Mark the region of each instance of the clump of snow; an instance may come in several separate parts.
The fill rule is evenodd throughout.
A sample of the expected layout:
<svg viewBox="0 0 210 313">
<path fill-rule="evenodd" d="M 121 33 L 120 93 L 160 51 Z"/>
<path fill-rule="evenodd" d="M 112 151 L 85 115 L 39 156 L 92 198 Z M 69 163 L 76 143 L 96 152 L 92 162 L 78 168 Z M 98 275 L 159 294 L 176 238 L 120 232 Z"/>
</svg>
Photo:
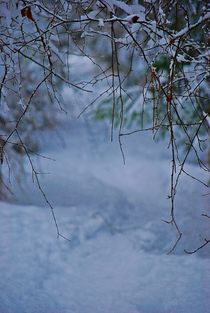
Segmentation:
<svg viewBox="0 0 210 313">
<path fill-rule="evenodd" d="M 98 27 L 104 27 L 104 22 L 102 18 L 99 19 Z"/>
</svg>

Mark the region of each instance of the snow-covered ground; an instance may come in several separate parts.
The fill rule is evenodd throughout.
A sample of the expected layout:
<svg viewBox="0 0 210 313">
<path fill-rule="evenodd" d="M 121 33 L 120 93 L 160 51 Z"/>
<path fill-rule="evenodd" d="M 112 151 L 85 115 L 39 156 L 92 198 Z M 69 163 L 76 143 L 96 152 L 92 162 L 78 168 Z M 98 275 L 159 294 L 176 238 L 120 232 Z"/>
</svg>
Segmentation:
<svg viewBox="0 0 210 313">
<path fill-rule="evenodd" d="M 56 230 L 49 210 L 36 187 L 31 181 L 30 169 L 28 169 L 28 181 L 15 191 L 16 198 L 12 201 L 19 204 L 0 203 L 0 227 L 1 231 L 0 248 L 1 253 L 0 264 L 0 313 L 25 313 L 133 313 L 137 312 L 144 313 L 209 313 L 210 264 L 207 256 L 209 252 L 208 248 L 195 256 L 183 254 L 183 248 L 196 248 L 208 231 L 209 224 L 199 214 L 207 208 L 207 198 L 202 196 L 204 190 L 195 182 L 184 176 L 181 182 L 177 199 L 177 217 L 184 233 L 183 238 L 173 255 L 165 255 L 175 239 L 175 232 L 160 219 L 166 219 L 169 213 L 169 204 L 167 198 L 170 164 L 167 151 L 162 143 L 158 144 L 153 143 L 149 135 L 137 135 L 128 139 L 124 143 L 127 165 L 123 164 L 117 143 L 109 143 L 108 128 L 93 124 L 92 129 L 81 121 L 71 121 L 70 125 L 63 130 L 66 139 L 64 148 L 55 137 L 43 153 L 57 160 L 39 159 L 39 165 L 43 171 L 52 173 L 40 177 L 43 187 L 54 207 L 61 233 L 72 240 L 69 242 L 56 237 Z M 188 165 L 192 171 L 199 172 L 195 165 Z"/>
<path fill-rule="evenodd" d="M 168 199 L 170 174 L 170 156 L 165 143 L 161 142 L 157 144 L 152 141 L 152 134 L 136 134 L 122 139 L 127 164 L 123 164 L 117 139 L 111 144 L 109 140 L 109 126 L 102 124 L 93 123 L 84 118 L 80 120 L 71 119 L 67 116 L 63 127 L 57 134 L 53 133 L 42 135 L 43 145 L 42 154 L 51 157 L 55 161 L 43 158 L 34 159 L 36 168 L 48 174 L 40 176 L 40 181 L 47 196 L 54 207 L 61 234 L 69 238 L 70 242 L 56 236 L 56 230 L 50 210 L 37 187 L 32 181 L 30 167 L 28 166 L 25 181 L 20 185 L 13 183 L 14 196 L 10 203 L 0 202 L 0 313 L 183 313 L 208 313 L 210 305 L 209 291 L 210 287 L 210 247 L 201 250 L 195 255 L 184 254 L 184 249 L 192 250 L 202 244 L 204 238 L 210 236 L 209 220 L 200 215 L 209 211 L 208 203 L 209 198 L 203 195 L 206 189 L 185 175 L 181 178 L 176 201 L 176 219 L 184 235 L 175 250 L 170 256 L 166 254 L 176 240 L 176 231 L 162 220 L 169 219 L 170 203 Z M 188 165 L 188 170 L 193 174 L 208 180 L 193 163 Z"/>
</svg>

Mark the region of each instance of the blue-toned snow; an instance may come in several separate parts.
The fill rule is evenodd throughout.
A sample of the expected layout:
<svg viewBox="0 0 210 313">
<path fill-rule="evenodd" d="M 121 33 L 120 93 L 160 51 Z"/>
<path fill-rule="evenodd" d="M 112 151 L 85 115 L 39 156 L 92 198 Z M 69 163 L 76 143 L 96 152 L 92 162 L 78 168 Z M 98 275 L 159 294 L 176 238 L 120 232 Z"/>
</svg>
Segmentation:
<svg viewBox="0 0 210 313">
<path fill-rule="evenodd" d="M 204 238 L 210 236 L 210 221 L 200 215 L 209 211 L 209 197 L 202 195 L 208 191 L 194 180 L 186 176 L 181 178 L 176 201 L 176 219 L 184 235 L 173 254 L 166 255 L 176 239 L 175 229 L 161 220 L 168 220 L 170 213 L 170 203 L 168 199 L 170 175 L 170 154 L 164 142 L 156 143 L 152 142 L 152 134 L 136 134 L 122 139 L 127 164 L 123 164 L 117 138 L 111 144 L 109 138 L 109 126 L 92 122 L 86 119 L 71 119 L 67 115 L 64 128 L 59 130 L 58 134 L 53 133 L 42 135 L 43 143 L 42 153 L 55 159 L 55 161 L 40 158 L 34 160 L 36 168 L 49 174 L 40 176 L 40 181 L 47 196 L 54 207 L 61 234 L 70 238 L 70 242 L 56 237 L 56 231 L 50 211 L 36 185 L 32 182 L 30 167 L 28 166 L 25 181 L 20 185 L 13 183 L 14 196 L 11 203 L 0 202 L 0 313 L 210 313 L 210 250 L 208 246 L 195 255 L 186 255 L 184 249 L 192 250 L 202 244 Z M 188 170 L 193 174 L 206 180 L 208 179 L 194 163 L 187 163 Z"/>
<path fill-rule="evenodd" d="M 125 141 L 126 165 L 123 165 L 118 145 L 109 143 L 108 133 L 97 126 L 88 129 L 83 122 L 72 122 L 70 128 L 65 128 L 66 140 L 66 148 L 62 147 L 58 140 L 45 154 L 55 157 L 57 161 L 39 160 L 44 171 L 52 173 L 41 178 L 42 185 L 54 206 L 61 233 L 70 238 L 71 242 L 56 238 L 56 232 L 51 215 L 38 190 L 32 183 L 29 174 L 27 185 L 22 186 L 23 190 L 16 190 L 16 200 L 19 205 L 0 202 L 0 227 L 1 231 L 0 248 L 1 253 L 0 264 L 0 313 L 7 313 L 125 313 L 205 313 L 209 312 L 210 262 L 206 257 L 209 252 L 208 248 L 204 251 L 205 257 L 199 254 L 190 256 L 183 253 L 183 248 L 195 248 L 208 230 L 209 225 L 199 214 L 207 208 L 207 198 L 202 196 L 203 189 L 194 181 L 184 176 L 181 182 L 177 199 L 177 216 L 184 233 L 183 238 L 176 250 L 176 254 L 166 255 L 175 238 L 175 231 L 160 220 L 168 218 L 169 204 L 166 198 L 168 190 L 169 170 L 168 153 L 164 146 L 152 143 L 148 135 L 135 136 Z M 198 171 L 194 165 L 189 165 L 191 170 Z"/>
</svg>

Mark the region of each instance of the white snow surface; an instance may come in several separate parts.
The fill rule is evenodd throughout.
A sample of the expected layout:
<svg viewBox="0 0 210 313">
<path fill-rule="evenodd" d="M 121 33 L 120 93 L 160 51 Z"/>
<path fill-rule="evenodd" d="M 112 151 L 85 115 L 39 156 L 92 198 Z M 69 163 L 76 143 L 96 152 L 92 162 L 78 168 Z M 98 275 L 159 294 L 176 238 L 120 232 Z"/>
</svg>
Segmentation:
<svg viewBox="0 0 210 313">
<path fill-rule="evenodd" d="M 14 197 L 10 199 L 10 203 L 0 202 L 0 313 L 208 313 L 210 305 L 209 291 L 210 287 L 210 247 L 201 250 L 195 255 L 186 255 L 184 249 L 192 250 L 202 244 L 204 239 L 210 237 L 209 220 L 200 215 L 208 212 L 209 197 L 202 195 L 208 191 L 194 180 L 186 176 L 181 177 L 176 200 L 176 214 L 177 222 L 184 235 L 173 254 L 166 255 L 176 239 L 176 231 L 162 220 L 168 220 L 170 213 L 170 203 L 168 199 L 170 175 L 170 157 L 166 142 L 153 143 L 152 134 L 138 133 L 134 135 L 122 138 L 126 162 L 124 166 L 117 139 L 110 144 L 109 137 L 110 128 L 106 125 L 94 123 L 85 118 L 78 120 L 67 117 L 62 128 L 56 133 L 41 134 L 43 142 L 42 153 L 55 159 L 33 158 L 36 169 L 49 174 L 39 176 L 43 189 L 53 206 L 61 234 L 69 238 L 69 241 L 56 237 L 56 230 L 50 210 L 37 187 L 32 181 L 30 166 L 26 166 L 26 177 L 23 183 L 13 182 Z M 194 163 L 188 163 L 187 168 L 190 173 L 205 180 L 209 179 Z M 71 93 L 75 105 L 82 99 Z"/>
<path fill-rule="evenodd" d="M 20 204 L 0 203 L 0 224 L 1 232 L 0 249 L 1 253 L 0 264 L 0 313 L 7 313 L 112 313 L 199 313 L 209 312 L 210 265 L 207 256 L 209 249 L 205 250 L 205 255 L 185 255 L 182 248 L 193 248 L 201 242 L 201 231 L 205 230 L 204 220 L 199 217 L 199 202 L 204 210 L 206 198 L 201 196 L 202 188 L 188 178 L 183 178 L 177 198 L 177 214 L 185 236 L 174 254 L 166 255 L 175 238 L 175 232 L 160 220 L 168 216 L 169 204 L 166 198 L 168 186 L 169 164 L 167 152 L 163 144 L 154 144 L 148 135 L 140 135 L 127 139 L 125 143 L 126 165 L 123 165 L 118 145 L 108 143 L 107 129 L 85 127 L 83 122 L 72 122 L 73 126 L 65 128 L 66 140 L 65 147 L 59 146 L 59 140 L 54 139 L 50 149 L 46 149 L 45 154 L 55 157 L 57 161 L 39 160 L 41 168 L 46 172 L 51 171 L 51 174 L 41 177 L 41 181 L 48 196 L 55 208 L 56 217 L 62 234 L 70 238 L 70 242 L 56 238 L 56 230 L 49 210 L 36 187 L 31 182 L 29 174 L 27 184 L 15 190 L 16 197 L 15 202 Z M 197 171 L 195 165 L 188 165 L 192 170 Z"/>
</svg>

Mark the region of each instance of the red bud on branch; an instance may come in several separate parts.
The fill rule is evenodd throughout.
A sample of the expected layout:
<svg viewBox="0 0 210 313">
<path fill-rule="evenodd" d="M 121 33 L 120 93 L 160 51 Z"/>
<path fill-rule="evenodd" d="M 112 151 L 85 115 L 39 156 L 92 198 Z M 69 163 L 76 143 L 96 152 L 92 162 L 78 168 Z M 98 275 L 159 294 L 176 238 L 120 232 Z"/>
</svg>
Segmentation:
<svg viewBox="0 0 210 313">
<path fill-rule="evenodd" d="M 25 8 L 21 9 L 21 13 L 22 17 L 26 17 L 31 20 L 34 21 L 34 19 L 32 15 L 31 8 L 30 6 L 26 6 L 28 7 L 23 7 Z"/>
</svg>

